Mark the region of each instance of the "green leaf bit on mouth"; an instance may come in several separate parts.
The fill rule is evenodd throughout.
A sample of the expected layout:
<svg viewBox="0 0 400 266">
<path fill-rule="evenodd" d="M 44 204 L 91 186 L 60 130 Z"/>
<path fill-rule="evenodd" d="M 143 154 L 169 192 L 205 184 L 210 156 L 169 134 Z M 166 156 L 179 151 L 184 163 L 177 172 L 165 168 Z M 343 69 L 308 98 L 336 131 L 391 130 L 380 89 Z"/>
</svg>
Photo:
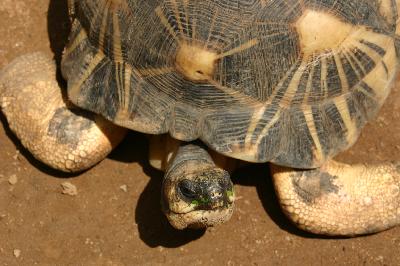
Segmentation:
<svg viewBox="0 0 400 266">
<path fill-rule="evenodd" d="M 210 202 L 210 200 L 206 198 L 201 198 L 198 200 L 194 200 L 190 203 L 193 205 L 197 206 L 204 205 Z"/>
</svg>

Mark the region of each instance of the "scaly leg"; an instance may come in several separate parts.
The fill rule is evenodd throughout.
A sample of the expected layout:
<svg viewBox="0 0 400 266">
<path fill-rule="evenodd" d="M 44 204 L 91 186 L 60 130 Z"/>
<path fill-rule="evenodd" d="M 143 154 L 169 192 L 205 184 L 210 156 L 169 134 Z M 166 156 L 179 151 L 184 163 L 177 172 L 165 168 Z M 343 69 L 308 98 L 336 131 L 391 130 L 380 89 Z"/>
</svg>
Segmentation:
<svg viewBox="0 0 400 266">
<path fill-rule="evenodd" d="M 10 128 L 16 135 L 27 149 L 39 160 L 53 168 L 68 172 L 82 171 L 101 161 L 122 139 L 125 135 L 126 129 L 118 127 L 98 116 L 73 107 L 64 101 L 61 89 L 56 80 L 56 70 L 54 62 L 42 53 L 34 53 L 17 58 L 0 71 L 0 106 L 8 121 Z"/>
<path fill-rule="evenodd" d="M 319 169 L 311 170 L 298 170 L 271 165 L 271 169 L 277 194 L 284 212 L 299 228 L 317 234 L 351 236 L 379 232 L 400 224 L 400 164 L 384 164 L 375 166 L 361 165 L 348 165 L 333 161 L 329 161 Z"/>
</svg>

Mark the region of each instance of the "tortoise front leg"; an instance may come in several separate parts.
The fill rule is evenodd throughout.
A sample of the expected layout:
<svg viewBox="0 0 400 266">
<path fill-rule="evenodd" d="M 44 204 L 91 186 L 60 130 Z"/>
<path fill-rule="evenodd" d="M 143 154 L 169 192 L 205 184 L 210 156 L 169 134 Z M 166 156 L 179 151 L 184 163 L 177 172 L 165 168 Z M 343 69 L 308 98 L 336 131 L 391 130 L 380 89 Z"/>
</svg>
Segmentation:
<svg viewBox="0 0 400 266">
<path fill-rule="evenodd" d="M 150 147 L 150 163 L 157 168 L 165 171 L 162 192 L 162 203 L 164 212 L 173 227 L 178 229 L 191 228 L 202 228 L 217 225 L 229 220 L 233 212 L 234 194 L 233 186 L 228 171 L 216 165 L 212 158 L 202 144 L 194 143 L 186 143 L 171 139 L 169 136 L 152 136 Z"/>
<path fill-rule="evenodd" d="M 298 170 L 271 165 L 271 168 L 276 191 L 282 208 L 286 215 L 301 229 L 317 234 L 351 236 L 379 232 L 400 224 L 400 164 L 385 164 L 373 166 L 363 165 L 349 165 L 329 160 L 321 169 L 309 170 Z"/>
<path fill-rule="evenodd" d="M 89 168 L 103 159 L 124 137 L 126 130 L 116 126 L 96 115 L 68 106 L 63 99 L 62 92 L 56 80 L 56 70 L 54 62 L 44 54 L 34 53 L 17 58 L 0 71 L 0 103 L 1 109 L 6 117 L 10 127 L 26 148 L 39 160 L 53 168 L 67 172 L 76 172 Z"/>
</svg>

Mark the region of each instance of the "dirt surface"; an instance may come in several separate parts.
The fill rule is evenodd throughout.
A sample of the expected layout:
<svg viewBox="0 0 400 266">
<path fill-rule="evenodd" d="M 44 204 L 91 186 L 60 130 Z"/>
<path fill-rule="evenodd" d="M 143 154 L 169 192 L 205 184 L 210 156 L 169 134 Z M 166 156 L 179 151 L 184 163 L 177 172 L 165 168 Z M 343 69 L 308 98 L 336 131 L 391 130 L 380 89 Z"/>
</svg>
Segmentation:
<svg viewBox="0 0 400 266">
<path fill-rule="evenodd" d="M 176 231 L 170 227 L 160 210 L 160 187 L 163 173 L 151 169 L 147 161 L 147 141 L 141 134 L 133 133 L 105 160 L 92 169 L 80 175 L 70 176 L 52 170 L 38 162 L 24 149 L 8 128 L 5 118 L 1 115 L 0 138 L 0 265 L 41 265 L 48 264 L 67 265 L 132 265 L 137 264 L 204 265 L 210 263 L 228 265 L 328 265 L 338 264 L 359 265 L 400 265 L 400 227 L 379 234 L 351 239 L 332 239 L 310 235 L 296 229 L 287 221 L 280 211 L 274 195 L 267 165 L 254 165 L 240 171 L 233 176 L 239 198 L 234 216 L 228 224 L 206 231 Z M 68 29 L 65 0 L 6 0 L 0 0 L 0 68 L 18 55 L 35 51 L 44 51 L 59 58 Z M 379 117 L 367 126 L 356 146 L 337 158 L 343 162 L 375 162 L 400 159 L 400 81 L 390 96 Z M 76 187 L 77 195 L 62 194 L 62 185 L 65 181 Z"/>
</svg>

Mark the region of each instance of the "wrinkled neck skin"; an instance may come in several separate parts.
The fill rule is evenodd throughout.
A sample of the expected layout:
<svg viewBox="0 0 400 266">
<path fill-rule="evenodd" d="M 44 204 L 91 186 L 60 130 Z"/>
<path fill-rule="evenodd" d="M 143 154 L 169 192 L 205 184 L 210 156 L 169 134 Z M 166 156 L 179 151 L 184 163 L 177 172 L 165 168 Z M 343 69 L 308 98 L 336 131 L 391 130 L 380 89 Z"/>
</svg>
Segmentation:
<svg viewBox="0 0 400 266">
<path fill-rule="evenodd" d="M 177 175 L 187 172 L 193 169 L 200 171 L 207 168 L 215 167 L 215 163 L 211 157 L 205 149 L 202 144 L 184 144 L 179 147 L 177 147 L 173 154 L 168 154 L 169 160 L 167 161 L 167 165 L 165 177 L 169 177 L 170 173 L 173 172 Z"/>
</svg>

